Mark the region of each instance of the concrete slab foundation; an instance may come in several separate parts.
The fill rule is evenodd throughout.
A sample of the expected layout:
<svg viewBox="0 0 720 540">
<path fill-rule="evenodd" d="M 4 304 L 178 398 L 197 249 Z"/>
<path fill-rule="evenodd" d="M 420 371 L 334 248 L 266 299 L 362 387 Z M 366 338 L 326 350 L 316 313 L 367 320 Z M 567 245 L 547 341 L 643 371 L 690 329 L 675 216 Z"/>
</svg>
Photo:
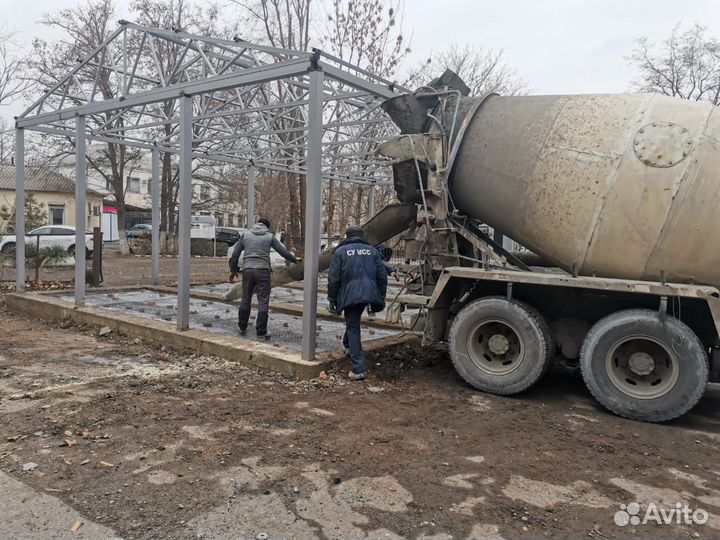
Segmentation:
<svg viewBox="0 0 720 540">
<path fill-rule="evenodd" d="M 182 331 L 176 330 L 177 297 L 164 287 L 150 288 L 133 287 L 120 289 L 89 290 L 86 296 L 86 307 L 74 308 L 72 291 L 57 293 L 28 293 L 7 295 L 7 304 L 12 309 L 27 312 L 42 318 L 69 319 L 77 323 L 106 326 L 114 330 L 159 342 L 177 348 L 190 349 L 199 353 L 217 356 L 302 379 L 313 378 L 336 361 L 344 359 L 342 344 L 344 325 L 341 319 L 331 320 L 318 319 L 316 330 L 318 353 L 314 361 L 303 360 L 299 355 L 302 335 L 302 307 L 284 305 L 279 309 L 271 303 L 271 314 L 268 329 L 272 339 L 259 341 L 250 327 L 246 339 L 238 336 L 236 307 L 221 300 L 219 296 L 195 290 L 190 301 L 190 330 Z M 397 326 L 379 321 L 365 325 L 363 329 L 364 349 L 368 352 L 416 338 Z"/>
</svg>

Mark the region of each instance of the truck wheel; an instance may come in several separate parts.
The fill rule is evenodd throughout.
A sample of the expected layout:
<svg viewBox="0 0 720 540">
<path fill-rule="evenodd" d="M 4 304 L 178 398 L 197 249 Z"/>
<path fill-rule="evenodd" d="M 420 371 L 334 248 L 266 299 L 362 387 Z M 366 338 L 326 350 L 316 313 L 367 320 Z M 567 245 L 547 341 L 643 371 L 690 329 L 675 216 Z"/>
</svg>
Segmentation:
<svg viewBox="0 0 720 540">
<path fill-rule="evenodd" d="M 479 390 L 500 395 L 513 395 L 528 389 L 540 379 L 550 364 L 552 338 L 547 324 L 537 311 L 522 302 L 510 301 L 503 297 L 486 297 L 470 303 L 457 314 L 450 331 L 450 354 L 455 369 L 464 380 Z"/>
<path fill-rule="evenodd" d="M 8 254 L 16 252 L 15 251 L 15 243 L 10 243 L 10 242 L 6 244 L 5 244 L 0 251 L 4 254 Z"/>
<path fill-rule="evenodd" d="M 590 330 L 583 343 L 580 358 L 581 371 L 585 384 L 597 401 L 614 413 L 630 419 L 651 422 L 662 422 L 678 417 L 690 410 L 702 397 L 708 381 L 708 361 L 703 345 L 693 331 L 684 323 L 669 315 L 662 319 L 656 311 L 638 309 L 621 311 L 607 316 L 596 323 Z"/>
</svg>

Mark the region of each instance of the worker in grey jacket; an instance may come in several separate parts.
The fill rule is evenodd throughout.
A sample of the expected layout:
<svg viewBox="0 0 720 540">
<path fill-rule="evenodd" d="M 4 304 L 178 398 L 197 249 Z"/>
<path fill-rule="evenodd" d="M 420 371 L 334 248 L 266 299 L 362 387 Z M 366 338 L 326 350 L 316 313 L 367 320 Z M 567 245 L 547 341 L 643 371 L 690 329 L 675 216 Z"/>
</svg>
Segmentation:
<svg viewBox="0 0 720 540">
<path fill-rule="evenodd" d="M 242 298 L 238 313 L 238 324 L 241 335 L 246 335 L 251 308 L 251 302 L 253 294 L 257 294 L 258 304 L 258 311 L 256 325 L 256 333 L 259 338 L 269 339 L 267 332 L 269 301 L 271 289 L 271 273 L 270 252 L 271 248 L 287 260 L 293 263 L 298 262 L 294 255 L 281 244 L 269 230 L 270 226 L 269 220 L 262 218 L 249 230 L 244 232 L 234 247 L 230 262 L 230 283 L 236 279 L 239 271 L 238 264 L 240 255 L 244 252 L 243 259 Z"/>
</svg>

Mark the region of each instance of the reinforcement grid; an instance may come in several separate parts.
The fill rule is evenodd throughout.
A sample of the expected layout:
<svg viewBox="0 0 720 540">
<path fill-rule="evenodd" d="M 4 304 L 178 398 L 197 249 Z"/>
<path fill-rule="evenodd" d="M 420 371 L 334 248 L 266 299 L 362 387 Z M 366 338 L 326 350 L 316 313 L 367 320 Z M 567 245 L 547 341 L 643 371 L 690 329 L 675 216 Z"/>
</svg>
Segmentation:
<svg viewBox="0 0 720 540">
<path fill-rule="evenodd" d="M 176 323 L 177 314 L 177 297 L 171 294 L 155 292 L 150 290 L 135 290 L 107 293 L 87 293 L 86 298 L 86 306 L 116 311 L 139 317 Z M 190 327 L 228 336 L 236 337 L 240 340 L 244 339 L 257 339 L 254 326 L 256 312 L 253 310 L 246 338 L 242 338 L 238 335 L 236 307 L 226 303 L 190 298 Z M 272 313 L 272 304 L 268 330 L 271 337 L 268 343 L 296 351 L 301 349 L 302 329 L 302 317 L 280 313 Z M 342 321 L 318 320 L 316 328 L 317 350 L 322 352 L 342 347 L 344 325 Z M 397 330 L 364 327 L 362 331 L 363 340 L 370 340 L 400 334 Z M 72 294 L 59 296 L 64 301 L 73 302 L 74 298 Z"/>
<path fill-rule="evenodd" d="M 273 287 L 271 295 L 271 304 L 286 304 L 296 306 L 302 306 L 303 302 L 303 290 L 298 288 L 284 287 Z M 199 292 L 216 296 L 221 297 L 233 287 L 233 284 L 227 283 L 197 286 L 192 286 L 192 291 Z M 401 314 L 402 321 L 406 326 L 410 325 L 413 318 L 419 311 L 416 309 L 408 309 Z M 400 290 L 400 286 L 394 283 L 388 285 L 387 299 L 388 305 L 395 297 Z M 324 310 L 329 310 L 329 303 L 325 292 L 321 291 L 318 295 L 318 308 Z M 368 320 L 374 319 L 384 321 L 385 317 L 384 312 L 374 315 L 370 314 L 366 311 L 363 315 L 363 319 Z M 320 288 L 325 288 L 326 282 Z"/>
</svg>

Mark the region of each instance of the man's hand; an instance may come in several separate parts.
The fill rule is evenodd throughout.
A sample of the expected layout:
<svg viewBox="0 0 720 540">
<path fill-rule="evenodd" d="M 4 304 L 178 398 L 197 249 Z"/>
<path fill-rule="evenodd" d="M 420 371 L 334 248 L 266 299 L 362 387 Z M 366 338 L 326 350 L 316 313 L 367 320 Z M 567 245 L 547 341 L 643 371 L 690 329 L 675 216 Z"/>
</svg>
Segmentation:
<svg viewBox="0 0 720 540">
<path fill-rule="evenodd" d="M 331 301 L 330 304 L 329 308 L 329 312 L 334 315 L 339 315 L 339 312 L 336 303 Z"/>
<path fill-rule="evenodd" d="M 233 272 L 231 272 L 229 276 L 229 282 L 232 283 L 237 279 L 238 275 L 237 273 Z"/>
</svg>

